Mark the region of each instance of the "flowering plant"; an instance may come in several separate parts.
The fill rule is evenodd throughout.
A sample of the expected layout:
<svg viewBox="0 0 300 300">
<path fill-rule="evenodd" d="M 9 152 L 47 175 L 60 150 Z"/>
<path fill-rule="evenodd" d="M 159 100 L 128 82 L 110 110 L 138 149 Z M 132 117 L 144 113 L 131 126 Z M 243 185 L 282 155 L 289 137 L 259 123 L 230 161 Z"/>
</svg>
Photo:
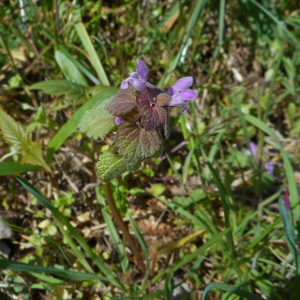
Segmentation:
<svg viewBox="0 0 300 300">
<path fill-rule="evenodd" d="M 137 59 L 137 67 L 136 72 L 129 73 L 129 77 L 122 82 L 121 88 L 117 94 L 111 98 L 106 100 L 94 109 L 87 111 L 83 116 L 79 125 L 80 132 L 86 132 L 89 137 L 99 138 L 111 131 L 116 131 L 114 142 L 107 152 L 101 155 L 97 164 L 97 176 L 104 181 L 108 181 L 126 171 L 134 170 L 138 168 L 142 160 L 160 153 L 162 142 L 161 128 L 164 127 L 164 136 L 168 139 L 169 133 L 168 108 L 175 106 L 183 106 L 182 113 L 187 113 L 187 101 L 193 100 L 197 97 L 197 93 L 189 88 L 193 82 L 193 77 L 185 77 L 180 79 L 171 87 L 165 92 L 147 81 L 148 68 L 141 60 Z"/>
</svg>

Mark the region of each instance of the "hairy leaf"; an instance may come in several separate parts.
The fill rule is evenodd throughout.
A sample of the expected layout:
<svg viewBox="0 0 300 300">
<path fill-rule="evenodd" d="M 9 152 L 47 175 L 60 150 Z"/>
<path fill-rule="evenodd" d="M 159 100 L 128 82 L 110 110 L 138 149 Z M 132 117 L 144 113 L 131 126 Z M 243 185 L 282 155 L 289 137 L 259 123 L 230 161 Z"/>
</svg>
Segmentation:
<svg viewBox="0 0 300 300">
<path fill-rule="evenodd" d="M 110 100 L 105 107 L 106 110 L 112 114 L 116 116 L 121 116 L 126 114 L 136 107 L 137 103 L 136 102 L 136 96 L 134 88 L 131 86 L 129 86 L 128 89 L 120 89 L 118 93 L 114 96 Z"/>
<path fill-rule="evenodd" d="M 141 117 L 141 124 L 144 129 L 148 131 L 149 130 L 155 129 L 158 125 L 164 124 L 167 118 L 167 111 L 165 108 L 157 106 L 153 106 L 156 104 L 150 104 L 148 100 L 144 101 L 140 101 L 138 108 L 139 112 L 139 116 Z"/>
<path fill-rule="evenodd" d="M 168 106 L 172 98 L 168 94 L 164 93 L 162 93 L 158 95 L 156 99 L 156 106 Z"/>
<path fill-rule="evenodd" d="M 119 147 L 119 150 L 122 155 L 124 155 L 124 159 L 126 163 L 132 163 L 138 161 L 143 160 L 155 154 L 159 149 L 160 151 L 161 139 L 159 133 L 155 130 L 151 130 L 147 131 L 141 128 L 134 124 L 127 123 L 119 127 L 116 136 L 116 142 Z"/>
<path fill-rule="evenodd" d="M 108 103 L 110 99 L 107 99 L 95 108 L 86 111 L 80 120 L 79 127 L 80 132 L 87 132 L 87 136 L 96 139 L 100 137 L 101 138 L 106 134 L 110 132 L 116 125 L 115 121 L 116 117 L 112 115 L 103 108 Z"/>
<path fill-rule="evenodd" d="M 34 165 L 42 166 L 43 168 L 49 172 L 51 171 L 49 167 L 45 162 L 42 157 L 41 146 L 37 143 L 32 142 L 30 133 L 26 133 L 23 127 L 0 108 L 0 127 L 3 133 L 5 140 L 13 146 L 15 147 L 16 151 L 22 154 L 22 158 L 21 163 L 28 163 Z"/>
<path fill-rule="evenodd" d="M 66 95 L 66 99 L 72 101 L 81 103 L 87 101 L 89 94 L 89 88 L 79 84 L 66 80 L 47 80 L 49 81 L 45 81 L 37 83 L 31 86 L 30 89 L 42 89 L 44 93 L 52 95 Z"/>
<path fill-rule="evenodd" d="M 140 166 L 140 162 L 139 161 L 134 163 L 125 163 L 124 157 L 107 151 L 108 152 L 106 152 L 99 156 L 99 160 L 96 166 L 97 166 L 97 176 L 101 179 L 106 182 L 120 175 L 126 171 L 131 171 L 135 170 Z"/>
</svg>

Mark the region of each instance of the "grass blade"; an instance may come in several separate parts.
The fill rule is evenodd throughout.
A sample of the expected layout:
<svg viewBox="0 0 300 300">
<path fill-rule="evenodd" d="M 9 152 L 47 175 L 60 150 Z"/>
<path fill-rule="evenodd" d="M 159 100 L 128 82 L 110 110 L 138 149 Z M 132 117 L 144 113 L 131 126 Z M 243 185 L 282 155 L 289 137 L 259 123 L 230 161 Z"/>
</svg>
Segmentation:
<svg viewBox="0 0 300 300">
<path fill-rule="evenodd" d="M 22 164 L 18 162 L 0 162 L 0 176 L 8 175 L 19 174 L 34 171 L 39 171 L 40 169 L 39 167 L 28 164 Z"/>
<path fill-rule="evenodd" d="M 220 290 L 223 290 L 232 294 L 234 294 L 247 299 L 252 300 L 265 300 L 259 296 L 253 294 L 247 291 L 231 286 L 227 284 L 218 282 L 214 282 L 214 283 L 209 284 L 205 289 L 202 296 L 202 300 L 206 300 L 208 294 L 211 289 L 216 288 Z"/>
<path fill-rule="evenodd" d="M 64 278 L 73 280 L 77 280 L 81 281 L 86 280 L 94 280 L 107 281 L 111 280 L 110 276 L 106 277 L 85 273 L 69 270 L 60 269 L 40 266 L 35 265 L 31 265 L 23 263 L 11 261 L 3 258 L 1 259 L 0 260 L 0 269 L 5 270 L 9 270 L 19 272 L 25 272 L 32 273 L 30 272 L 39 273 L 47 273 L 55 275 Z"/>
<path fill-rule="evenodd" d="M 291 215 L 287 210 L 284 204 L 284 202 L 281 197 L 279 200 L 279 207 L 281 218 L 284 224 L 284 233 L 290 249 L 290 252 L 293 254 L 297 272 L 298 275 L 300 271 L 300 266 L 299 253 L 297 249 L 296 243 L 295 234 L 294 235 L 295 229 L 292 220 Z"/>
<path fill-rule="evenodd" d="M 75 28 L 80 39 L 84 47 L 90 58 L 90 60 L 95 69 L 102 84 L 106 85 L 110 85 L 108 79 L 101 63 L 93 45 L 84 25 L 81 23 L 75 24 Z"/>
<path fill-rule="evenodd" d="M 67 80 L 80 84 L 87 87 L 88 85 L 87 81 L 86 80 L 82 74 L 71 60 L 62 52 L 56 49 L 55 54 L 55 58 L 63 73 Z"/>
</svg>

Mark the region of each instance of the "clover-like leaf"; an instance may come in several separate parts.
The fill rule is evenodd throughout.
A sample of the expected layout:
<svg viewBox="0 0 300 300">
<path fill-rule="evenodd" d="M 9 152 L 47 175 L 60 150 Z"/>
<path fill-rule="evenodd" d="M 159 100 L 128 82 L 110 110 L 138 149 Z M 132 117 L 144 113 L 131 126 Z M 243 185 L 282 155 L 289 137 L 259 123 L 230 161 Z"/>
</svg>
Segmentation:
<svg viewBox="0 0 300 300">
<path fill-rule="evenodd" d="M 155 104 L 150 104 L 148 100 L 146 101 L 141 101 L 139 104 L 138 108 L 139 112 L 139 116 L 141 117 L 141 124 L 144 129 L 148 131 L 154 129 L 158 126 L 165 123 L 165 122 L 167 118 L 167 111 L 164 107 L 155 106 Z"/>
<path fill-rule="evenodd" d="M 87 132 L 87 136 L 96 139 L 100 137 L 101 138 L 112 130 L 116 127 L 115 121 L 116 117 L 112 115 L 104 109 L 105 105 L 109 102 L 110 99 L 107 99 L 95 108 L 86 111 L 80 120 L 79 127 L 80 132 Z"/>
<path fill-rule="evenodd" d="M 114 96 L 110 100 L 105 107 L 106 110 L 112 114 L 116 116 L 121 116 L 126 114 L 136 107 L 136 98 L 135 89 L 131 86 L 129 86 L 128 89 L 120 89 L 118 93 Z"/>
<path fill-rule="evenodd" d="M 157 130 L 151 130 L 147 131 L 133 123 L 128 123 L 119 127 L 118 131 L 117 131 L 115 140 L 119 148 L 120 153 L 124 156 L 125 163 L 131 163 L 143 160 L 155 154 L 160 149 L 161 143 L 161 138 Z"/>
<path fill-rule="evenodd" d="M 126 171 L 132 171 L 137 169 L 140 165 L 140 161 L 138 161 L 134 163 L 126 163 L 123 156 L 121 155 L 115 154 L 108 151 L 103 153 L 103 154 L 99 156 L 99 160 L 96 166 L 97 168 L 97 176 L 101 179 L 106 182 L 120 175 Z"/>
</svg>

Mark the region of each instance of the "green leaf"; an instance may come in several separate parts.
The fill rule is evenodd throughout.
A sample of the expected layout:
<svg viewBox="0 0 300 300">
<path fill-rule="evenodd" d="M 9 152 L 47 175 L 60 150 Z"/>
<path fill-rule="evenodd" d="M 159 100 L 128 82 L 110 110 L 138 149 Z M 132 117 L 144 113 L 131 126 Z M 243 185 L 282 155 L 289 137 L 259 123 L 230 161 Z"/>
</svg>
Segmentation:
<svg viewBox="0 0 300 300">
<path fill-rule="evenodd" d="M 64 278 L 73 280 L 77 280 L 81 281 L 86 280 L 96 280 L 107 281 L 111 279 L 106 277 L 91 274 L 69 270 L 54 268 L 28 264 L 18 262 L 10 261 L 6 259 L 1 258 L 0 261 L 0 269 L 5 270 L 9 270 L 18 272 L 22 271 L 32 273 L 30 272 L 41 273 L 47 273 L 55 275 Z"/>
<path fill-rule="evenodd" d="M 96 166 L 98 171 L 97 172 L 97 176 L 101 179 L 106 182 L 120 175 L 126 171 L 131 171 L 135 170 L 140 166 L 140 162 L 139 161 L 134 163 L 125 163 L 124 157 L 120 155 L 114 154 L 108 151 L 99 156 L 99 160 Z"/>
<path fill-rule="evenodd" d="M 33 171 L 38 171 L 39 169 L 39 167 L 27 164 L 22 164 L 18 162 L 0 162 L 0 176 L 6 175 L 19 174 L 28 172 Z"/>
<path fill-rule="evenodd" d="M 78 23 L 74 26 L 80 39 L 84 47 L 90 58 L 90 60 L 97 73 L 100 80 L 104 85 L 109 85 L 109 81 L 108 80 L 105 72 L 96 52 L 94 48 L 90 38 L 83 24 L 82 23 Z"/>
<path fill-rule="evenodd" d="M 62 52 L 56 49 L 55 54 L 55 58 L 63 73 L 67 80 L 68 80 L 75 83 L 88 87 L 88 84 L 86 80 L 82 74 L 71 60 Z"/>
<path fill-rule="evenodd" d="M 207 296 L 210 290 L 214 288 L 216 288 L 239 296 L 250 300 L 264 300 L 264 299 L 247 291 L 229 285 L 224 283 L 216 282 L 212 282 L 214 283 L 209 284 L 205 289 L 202 296 L 202 300 L 208 299 L 207 298 Z"/>
<path fill-rule="evenodd" d="M 5 140 L 13 146 L 15 147 L 16 151 L 22 155 L 21 163 L 28 163 L 34 165 L 42 166 L 46 171 L 51 172 L 49 167 L 42 158 L 42 154 L 41 147 L 38 143 L 32 142 L 30 133 L 26 133 L 24 129 L 19 122 L 17 122 L 12 118 L 5 112 L 0 108 L 0 127 L 3 133 Z"/>
<path fill-rule="evenodd" d="M 110 100 L 108 98 L 108 101 L 104 101 L 94 109 L 89 110 L 85 112 L 85 113 L 80 120 L 79 127 L 80 132 L 87 132 L 87 136 L 89 137 L 93 137 L 94 139 L 101 138 L 106 134 L 113 130 L 116 126 L 116 125 L 115 121 L 116 117 L 112 115 L 104 109 L 105 104 Z"/>
<path fill-rule="evenodd" d="M 115 140 L 119 148 L 120 154 L 124 155 L 124 159 L 126 163 L 132 163 L 138 161 L 144 160 L 148 157 L 153 156 L 159 149 L 160 151 L 161 141 L 160 136 L 156 130 L 145 131 L 143 128 L 140 128 L 134 124 L 128 124 L 128 123 L 119 127 L 116 135 Z"/>
<path fill-rule="evenodd" d="M 112 114 L 116 116 L 121 116 L 126 114 L 136 107 L 137 103 L 136 100 L 136 96 L 134 92 L 134 88 L 131 86 L 129 86 L 128 89 L 120 89 L 118 93 L 106 104 L 105 109 Z"/>
<path fill-rule="evenodd" d="M 66 80 L 47 80 L 49 81 L 44 81 L 34 84 L 30 87 L 31 91 L 33 89 L 42 89 L 45 94 L 55 95 L 59 96 L 60 95 L 66 95 L 66 100 L 68 100 L 73 101 L 77 103 L 81 103 L 87 101 L 89 94 L 89 88 L 79 84 Z"/>
<path fill-rule="evenodd" d="M 57 133 L 52 139 L 49 143 L 47 147 L 47 151 L 46 162 L 50 161 L 54 153 L 57 151 L 67 138 L 71 136 L 78 126 L 79 123 L 82 116 L 85 112 L 106 99 L 110 97 L 117 92 L 117 89 L 113 87 L 108 87 L 102 86 L 101 88 L 97 88 L 98 93 L 87 102 L 80 107 L 72 116 L 60 129 Z"/>
<path fill-rule="evenodd" d="M 158 196 L 162 195 L 165 191 L 165 186 L 161 183 L 156 183 L 158 184 L 153 184 L 151 188 L 151 192 L 154 196 Z"/>
</svg>

